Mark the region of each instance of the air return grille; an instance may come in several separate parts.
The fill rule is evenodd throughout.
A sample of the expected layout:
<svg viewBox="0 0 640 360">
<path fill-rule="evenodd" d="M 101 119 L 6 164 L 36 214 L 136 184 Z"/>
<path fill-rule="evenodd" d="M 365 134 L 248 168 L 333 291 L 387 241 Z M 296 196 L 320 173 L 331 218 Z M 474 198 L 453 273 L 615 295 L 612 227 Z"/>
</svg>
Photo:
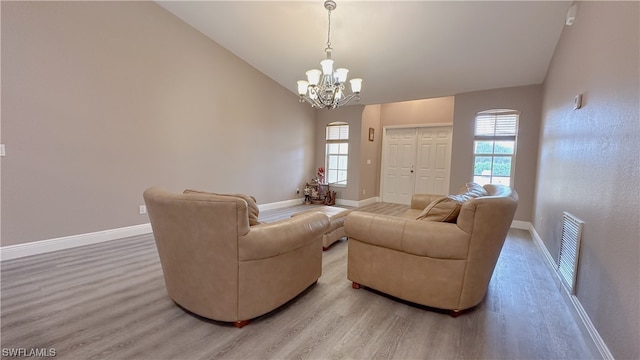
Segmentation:
<svg viewBox="0 0 640 360">
<path fill-rule="evenodd" d="M 584 222 L 572 215 L 563 211 L 562 234 L 559 258 L 558 263 L 558 271 L 565 286 L 570 294 L 575 294 L 575 285 L 579 254 L 581 235 Z"/>
</svg>

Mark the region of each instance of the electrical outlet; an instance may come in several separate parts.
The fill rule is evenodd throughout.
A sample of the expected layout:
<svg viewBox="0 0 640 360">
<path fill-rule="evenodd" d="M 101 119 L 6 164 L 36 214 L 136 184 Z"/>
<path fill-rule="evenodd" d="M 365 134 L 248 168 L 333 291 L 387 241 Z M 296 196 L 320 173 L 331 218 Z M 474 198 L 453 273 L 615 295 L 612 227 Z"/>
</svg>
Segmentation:
<svg viewBox="0 0 640 360">
<path fill-rule="evenodd" d="M 362 191 L 362 195 L 366 195 L 366 191 L 364 188 Z"/>
<path fill-rule="evenodd" d="M 147 214 L 147 209 L 145 205 L 140 205 L 139 208 L 139 214 L 142 215 Z"/>
<path fill-rule="evenodd" d="M 299 195 L 300 193 L 300 192 L 299 188 L 296 188 L 296 194 Z"/>
</svg>

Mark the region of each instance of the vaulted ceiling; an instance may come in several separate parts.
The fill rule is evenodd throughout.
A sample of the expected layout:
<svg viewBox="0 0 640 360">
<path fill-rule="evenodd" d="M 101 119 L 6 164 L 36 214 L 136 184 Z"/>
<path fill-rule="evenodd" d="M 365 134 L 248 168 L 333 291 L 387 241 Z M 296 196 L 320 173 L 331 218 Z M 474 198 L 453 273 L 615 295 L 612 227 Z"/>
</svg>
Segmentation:
<svg viewBox="0 0 640 360">
<path fill-rule="evenodd" d="M 542 83 L 565 22 L 565 17 L 571 2 L 555 1 L 337 1 L 337 7 L 331 14 L 331 40 L 335 65 L 350 69 L 349 77 L 363 77 L 362 104 L 374 104 L 446 96 L 472 91 Z M 305 78 L 304 71 L 320 67 L 327 41 L 327 14 L 322 0 L 312 1 L 158 1 L 160 5 L 297 95 L 296 81 Z"/>
</svg>

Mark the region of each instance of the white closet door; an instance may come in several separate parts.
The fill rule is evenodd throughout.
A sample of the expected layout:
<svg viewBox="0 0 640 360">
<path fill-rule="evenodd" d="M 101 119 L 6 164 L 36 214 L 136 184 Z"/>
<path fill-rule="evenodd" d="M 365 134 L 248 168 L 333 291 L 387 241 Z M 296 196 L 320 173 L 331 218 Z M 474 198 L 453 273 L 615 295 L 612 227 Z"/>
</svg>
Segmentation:
<svg viewBox="0 0 640 360">
<path fill-rule="evenodd" d="M 449 193 L 449 184 L 450 174 L 452 127 L 430 127 L 428 128 L 418 128 L 417 153 L 414 193 L 441 194 L 445 195 Z"/>
<path fill-rule="evenodd" d="M 410 204 L 411 197 L 413 192 L 415 179 L 413 175 L 416 157 L 416 128 L 405 129 L 390 129 L 386 130 L 385 163 L 383 174 L 383 201 L 402 204 Z"/>
<path fill-rule="evenodd" d="M 386 129 L 383 153 L 382 190 L 382 201 L 409 205 L 413 194 L 418 193 L 440 194 L 445 195 L 449 193 L 452 133 L 452 126 Z"/>
</svg>

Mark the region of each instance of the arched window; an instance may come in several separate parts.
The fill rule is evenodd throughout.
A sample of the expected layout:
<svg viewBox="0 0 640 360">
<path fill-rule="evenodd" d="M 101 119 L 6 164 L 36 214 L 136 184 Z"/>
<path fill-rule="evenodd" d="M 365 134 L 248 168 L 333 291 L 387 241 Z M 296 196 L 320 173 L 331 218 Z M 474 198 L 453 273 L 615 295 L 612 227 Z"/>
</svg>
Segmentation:
<svg viewBox="0 0 640 360">
<path fill-rule="evenodd" d="M 328 184 L 347 186 L 348 145 L 349 133 L 349 125 L 344 122 L 334 122 L 327 125 L 326 130 L 326 159 L 325 168 L 326 180 Z"/>
<path fill-rule="evenodd" d="M 514 177 L 516 146 L 519 115 L 519 111 L 506 109 L 493 109 L 477 113 L 475 119 L 474 144 L 474 182 L 482 185 L 492 183 L 512 186 Z"/>
</svg>

